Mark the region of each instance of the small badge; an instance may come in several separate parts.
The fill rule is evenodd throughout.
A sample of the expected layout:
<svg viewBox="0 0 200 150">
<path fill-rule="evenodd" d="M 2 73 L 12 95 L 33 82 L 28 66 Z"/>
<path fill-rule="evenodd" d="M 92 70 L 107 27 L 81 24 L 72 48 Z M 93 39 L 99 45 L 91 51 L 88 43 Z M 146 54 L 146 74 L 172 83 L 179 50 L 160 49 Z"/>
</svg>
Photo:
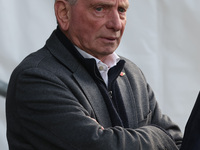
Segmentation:
<svg viewBox="0 0 200 150">
<path fill-rule="evenodd" d="M 122 77 L 126 74 L 123 72 L 121 72 L 120 75 Z"/>
</svg>

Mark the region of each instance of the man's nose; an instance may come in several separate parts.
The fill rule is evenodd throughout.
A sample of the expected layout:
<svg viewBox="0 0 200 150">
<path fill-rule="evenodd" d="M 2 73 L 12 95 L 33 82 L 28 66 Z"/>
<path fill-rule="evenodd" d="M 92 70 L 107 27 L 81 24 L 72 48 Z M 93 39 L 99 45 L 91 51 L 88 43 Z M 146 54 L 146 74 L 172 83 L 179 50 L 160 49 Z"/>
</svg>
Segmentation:
<svg viewBox="0 0 200 150">
<path fill-rule="evenodd" d="M 121 30 L 122 26 L 122 19 L 121 19 L 118 11 L 113 11 L 109 14 L 108 18 L 107 27 L 109 29 L 114 29 L 112 30 L 117 31 Z"/>
</svg>

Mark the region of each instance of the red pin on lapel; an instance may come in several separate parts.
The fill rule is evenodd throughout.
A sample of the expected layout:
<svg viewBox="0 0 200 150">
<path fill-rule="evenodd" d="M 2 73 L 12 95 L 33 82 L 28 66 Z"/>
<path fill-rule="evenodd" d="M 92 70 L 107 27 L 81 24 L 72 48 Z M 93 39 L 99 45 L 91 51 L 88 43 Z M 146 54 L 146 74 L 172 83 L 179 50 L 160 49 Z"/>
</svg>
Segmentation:
<svg viewBox="0 0 200 150">
<path fill-rule="evenodd" d="M 123 72 L 121 72 L 120 75 L 122 77 L 126 74 Z"/>
</svg>

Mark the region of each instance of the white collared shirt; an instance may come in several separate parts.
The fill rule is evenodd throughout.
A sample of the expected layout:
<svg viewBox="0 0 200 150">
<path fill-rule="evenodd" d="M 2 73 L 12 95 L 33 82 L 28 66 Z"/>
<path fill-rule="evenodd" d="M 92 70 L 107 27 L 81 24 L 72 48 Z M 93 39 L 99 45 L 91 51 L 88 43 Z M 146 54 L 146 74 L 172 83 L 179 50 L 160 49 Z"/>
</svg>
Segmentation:
<svg viewBox="0 0 200 150">
<path fill-rule="evenodd" d="M 95 57 L 86 52 L 75 46 L 81 55 L 85 58 L 90 58 L 88 59 L 92 58 L 95 59 L 97 67 L 106 85 L 108 86 L 108 73 L 109 69 L 115 66 L 116 66 L 116 65 L 120 60 L 120 58 L 115 52 L 109 55 L 105 58 L 104 62 L 103 62 Z"/>
</svg>

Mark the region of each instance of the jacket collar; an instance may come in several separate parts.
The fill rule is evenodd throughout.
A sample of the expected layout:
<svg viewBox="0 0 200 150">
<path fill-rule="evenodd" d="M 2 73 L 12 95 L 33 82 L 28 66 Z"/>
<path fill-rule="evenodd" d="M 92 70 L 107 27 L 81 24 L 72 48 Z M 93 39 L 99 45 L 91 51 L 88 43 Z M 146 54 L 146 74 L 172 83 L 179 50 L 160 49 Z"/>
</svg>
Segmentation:
<svg viewBox="0 0 200 150">
<path fill-rule="evenodd" d="M 69 49 L 71 51 L 76 51 L 76 50 L 72 43 L 66 38 L 66 43 L 64 46 L 61 42 L 58 37 L 56 33 L 59 31 L 55 30 L 51 35 L 49 39 L 47 40 L 46 45 L 52 55 L 55 57 L 70 70 L 73 72 L 75 72 L 79 66 L 79 62 L 78 61 L 70 51 L 69 53 Z"/>
</svg>

